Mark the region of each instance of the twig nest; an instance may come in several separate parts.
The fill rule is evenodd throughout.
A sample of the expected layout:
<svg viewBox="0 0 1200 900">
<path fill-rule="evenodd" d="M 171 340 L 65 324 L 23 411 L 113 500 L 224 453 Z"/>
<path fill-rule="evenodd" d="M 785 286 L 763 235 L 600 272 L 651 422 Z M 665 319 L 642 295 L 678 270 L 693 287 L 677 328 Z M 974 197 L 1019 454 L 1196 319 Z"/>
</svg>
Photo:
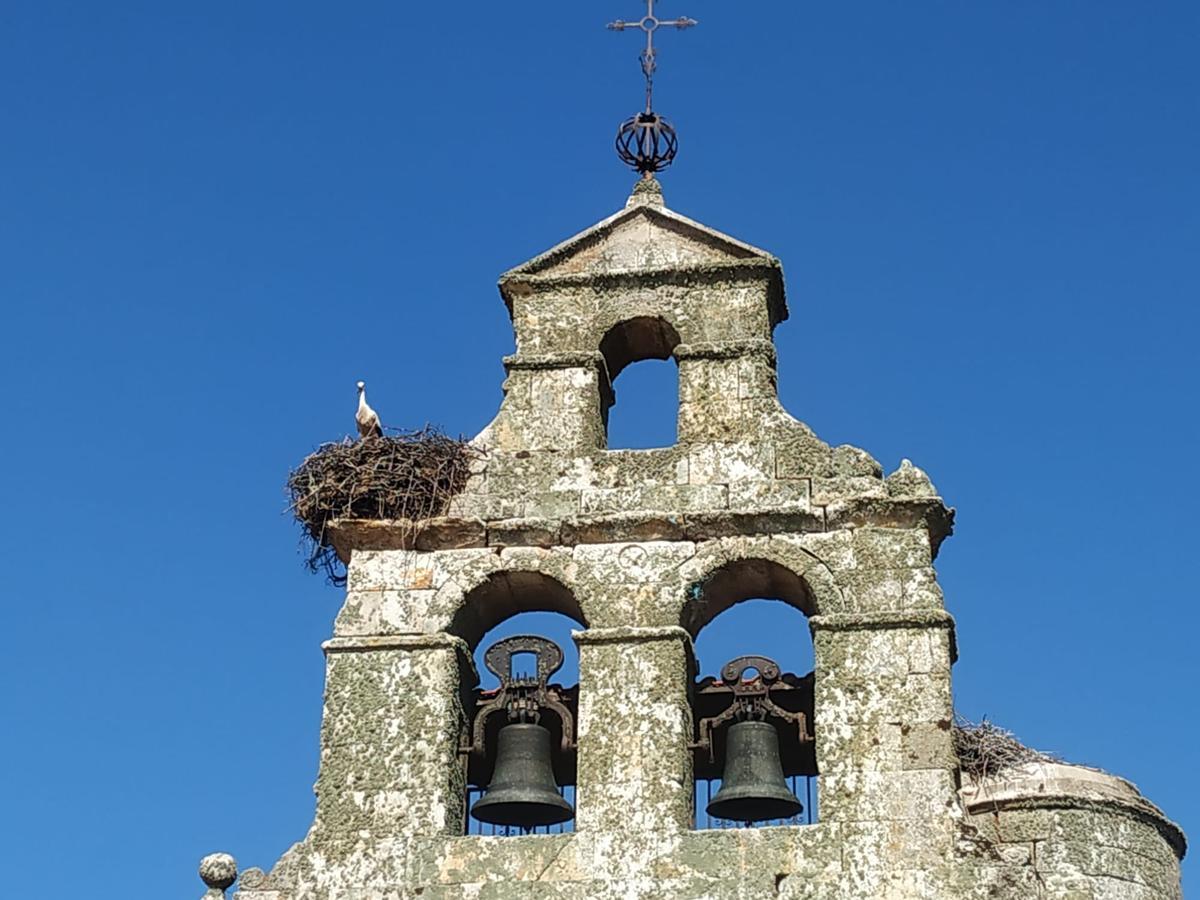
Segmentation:
<svg viewBox="0 0 1200 900">
<path fill-rule="evenodd" d="M 226 853 L 215 853 L 204 857 L 201 861 L 199 867 L 199 876 L 208 887 L 223 891 L 233 885 L 237 878 L 237 865 L 234 857 Z"/>
<path fill-rule="evenodd" d="M 1017 739 L 1012 733 L 985 720 L 980 723 L 973 723 L 959 716 L 953 727 L 954 748 L 962 771 L 976 781 L 992 776 L 1009 769 L 1036 762 L 1056 763 L 1062 761 L 1053 755 L 1030 748 Z"/>
<path fill-rule="evenodd" d="M 327 525 L 338 519 L 423 521 L 445 514 L 451 499 L 465 488 L 474 461 L 482 455 L 464 439 L 453 439 L 430 427 L 420 430 L 338 443 L 326 443 L 306 458 L 287 480 L 292 512 L 303 528 L 308 547 L 308 564 L 311 571 L 324 571 L 335 584 L 344 583 L 344 571 L 332 545 Z"/>
</svg>

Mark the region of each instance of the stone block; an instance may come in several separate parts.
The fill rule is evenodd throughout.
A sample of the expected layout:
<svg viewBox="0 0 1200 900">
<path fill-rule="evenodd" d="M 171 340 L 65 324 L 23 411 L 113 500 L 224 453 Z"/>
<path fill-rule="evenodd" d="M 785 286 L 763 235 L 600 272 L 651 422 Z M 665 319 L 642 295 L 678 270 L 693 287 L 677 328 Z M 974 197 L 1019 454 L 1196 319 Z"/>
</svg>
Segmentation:
<svg viewBox="0 0 1200 900">
<path fill-rule="evenodd" d="M 572 517 L 578 515 L 582 507 L 583 492 L 578 490 L 552 490 L 529 493 L 525 498 L 523 509 L 526 517 L 536 517 L 552 520 Z"/>
<path fill-rule="evenodd" d="M 748 481 L 762 482 L 772 478 L 774 467 L 771 445 L 743 441 L 741 442 L 704 444 L 688 450 L 688 481 L 693 484 L 729 484 L 733 482 Z"/>
<path fill-rule="evenodd" d="M 938 723 L 919 722 L 901 726 L 901 739 L 904 768 L 909 770 L 922 769 L 934 769 L 953 770 L 957 768 L 958 762 L 954 749 L 951 731 L 952 722 L 948 719 Z"/>
<path fill-rule="evenodd" d="M 928 567 L 933 564 L 928 533 L 922 529 L 900 529 L 865 527 L 854 531 L 854 546 L 856 557 L 861 568 L 890 569 Z"/>
<path fill-rule="evenodd" d="M 830 477 L 814 477 L 811 481 L 812 499 L 813 505 L 824 506 L 847 499 L 886 497 L 886 491 L 881 481 L 870 476 L 855 476 L 842 475 Z"/>
<path fill-rule="evenodd" d="M 588 516 L 579 516 L 562 522 L 562 543 L 569 545 L 588 543 L 609 543 L 627 541 L 672 541 L 685 539 L 684 515 L 644 511 L 625 513 L 604 513 Z"/>
<path fill-rule="evenodd" d="M 811 510 L 809 481 L 805 479 L 799 480 L 747 480 L 730 482 L 728 487 L 729 507 L 733 509 L 761 512 L 778 510 L 807 512 Z"/>
<path fill-rule="evenodd" d="M 776 467 L 776 477 L 781 479 L 830 477 L 833 473 L 832 452 L 828 445 L 820 441 L 805 427 L 799 426 L 775 437 L 773 442 Z"/>
<path fill-rule="evenodd" d="M 700 485 L 675 485 L 655 487 L 634 487 L 585 491 L 582 496 L 581 512 L 585 515 L 636 510 L 659 510 L 668 509 L 685 514 L 692 511 L 725 509 L 728 503 L 728 492 L 725 485 L 704 484 Z"/>
<path fill-rule="evenodd" d="M 487 542 L 489 547 L 523 546 L 551 547 L 561 543 L 560 525 L 558 519 L 536 518 L 522 518 L 501 520 L 489 523 L 487 530 Z"/>
</svg>

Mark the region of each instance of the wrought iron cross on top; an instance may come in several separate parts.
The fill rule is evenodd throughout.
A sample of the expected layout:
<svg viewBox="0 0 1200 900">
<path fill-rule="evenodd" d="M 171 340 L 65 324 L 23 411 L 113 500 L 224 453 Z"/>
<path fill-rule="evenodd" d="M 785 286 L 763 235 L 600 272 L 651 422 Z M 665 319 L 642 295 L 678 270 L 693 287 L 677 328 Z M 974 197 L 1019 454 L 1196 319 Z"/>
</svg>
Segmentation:
<svg viewBox="0 0 1200 900">
<path fill-rule="evenodd" d="M 659 27 L 670 26 L 682 30 L 699 24 L 696 20 L 686 17 L 669 20 L 661 20 L 654 15 L 655 0 L 647 0 L 647 15 L 640 20 L 629 22 L 618 20 L 608 24 L 609 29 L 619 31 L 635 28 L 642 30 L 646 36 L 646 46 L 640 56 L 641 66 L 646 79 L 646 113 L 652 112 L 652 86 L 653 74 L 656 68 L 656 52 L 654 46 L 654 34 Z"/>
</svg>

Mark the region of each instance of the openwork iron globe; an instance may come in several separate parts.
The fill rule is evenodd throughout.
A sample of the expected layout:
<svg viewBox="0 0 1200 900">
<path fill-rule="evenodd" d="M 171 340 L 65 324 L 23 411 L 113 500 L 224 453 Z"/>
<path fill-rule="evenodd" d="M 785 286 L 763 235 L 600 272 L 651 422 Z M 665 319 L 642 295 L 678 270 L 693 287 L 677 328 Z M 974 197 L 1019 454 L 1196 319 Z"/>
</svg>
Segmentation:
<svg viewBox="0 0 1200 900">
<path fill-rule="evenodd" d="M 674 160 L 677 150 L 677 137 L 674 128 L 664 119 L 652 111 L 645 111 L 621 123 L 615 141 L 616 150 L 622 161 L 644 175 L 650 175 L 666 168 Z"/>
</svg>

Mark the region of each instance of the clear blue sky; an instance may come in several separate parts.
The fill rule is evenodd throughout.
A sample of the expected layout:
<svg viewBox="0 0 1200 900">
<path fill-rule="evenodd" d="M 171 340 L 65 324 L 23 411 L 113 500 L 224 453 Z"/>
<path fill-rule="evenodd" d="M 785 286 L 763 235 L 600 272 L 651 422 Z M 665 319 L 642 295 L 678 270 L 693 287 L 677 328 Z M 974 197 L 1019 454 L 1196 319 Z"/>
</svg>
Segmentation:
<svg viewBox="0 0 1200 900">
<path fill-rule="evenodd" d="M 424 24 L 414 3 L 9 1 L 0 8 L 0 258 L 4 588 L 0 763 L 6 893 L 10 896 L 198 897 L 197 857 L 221 848 L 248 865 L 269 866 L 310 824 L 326 638 L 341 594 L 303 571 L 282 488 L 288 469 L 316 444 L 347 432 L 360 376 L 388 422 L 474 433 L 493 416 L 511 335 L 496 275 L 622 206 L 633 179 L 611 152 L 613 127 L 642 102 L 636 36 L 604 31 L 606 20 L 639 15 L 639 1 L 435 5 Z M 682 133 L 678 164 L 661 179 L 674 209 L 778 254 L 787 271 L 792 317 L 777 330 L 783 402 L 828 441 L 867 447 L 890 471 L 903 456 L 926 468 L 960 517 L 937 563 L 963 650 L 954 681 L 960 710 L 1007 725 L 1033 744 L 1128 776 L 1199 839 L 1195 698 L 1197 683 L 1197 301 L 1200 294 L 1200 6 L 1193 1 L 1027 0 L 832 3 L 669 0 L 659 11 L 701 19 L 699 29 L 663 35 L 657 102 Z M 662 442 L 662 406 L 636 404 L 638 368 L 621 377 L 615 426 L 629 445 Z M 706 662 L 758 641 L 751 613 L 701 647 Z"/>
</svg>

